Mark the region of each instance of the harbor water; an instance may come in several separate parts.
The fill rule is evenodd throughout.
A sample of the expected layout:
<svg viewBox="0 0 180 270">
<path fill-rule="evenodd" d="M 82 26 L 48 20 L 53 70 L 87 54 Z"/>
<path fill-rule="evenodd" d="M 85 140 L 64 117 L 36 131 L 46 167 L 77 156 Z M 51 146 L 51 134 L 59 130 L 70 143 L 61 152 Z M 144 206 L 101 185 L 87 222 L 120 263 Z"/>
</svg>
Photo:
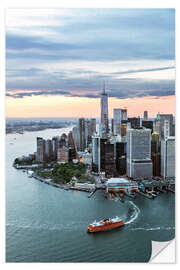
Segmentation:
<svg viewBox="0 0 180 270">
<path fill-rule="evenodd" d="M 41 136 L 45 139 L 68 132 L 69 128 L 55 130 L 47 130 L 35 132 L 26 132 L 23 134 L 10 134 L 6 135 L 6 261 L 9 262 L 147 262 L 151 256 L 151 240 L 156 241 L 167 241 L 173 239 L 175 235 L 175 196 L 171 192 L 159 194 L 153 201 L 139 195 L 134 200 L 126 197 L 124 203 L 120 202 L 117 198 L 111 200 L 104 197 L 102 191 L 97 191 L 90 199 L 87 192 L 67 191 L 56 188 L 40 182 L 33 178 L 29 178 L 27 174 L 21 170 L 17 170 L 12 167 L 13 161 L 16 157 L 29 154 L 36 151 L 36 137 Z M 87 234 L 86 230 L 89 224 L 95 220 L 99 220 L 103 218 L 110 218 L 116 216 L 121 218 L 126 222 L 124 227 L 107 232 L 102 232 L 98 234 Z"/>
</svg>

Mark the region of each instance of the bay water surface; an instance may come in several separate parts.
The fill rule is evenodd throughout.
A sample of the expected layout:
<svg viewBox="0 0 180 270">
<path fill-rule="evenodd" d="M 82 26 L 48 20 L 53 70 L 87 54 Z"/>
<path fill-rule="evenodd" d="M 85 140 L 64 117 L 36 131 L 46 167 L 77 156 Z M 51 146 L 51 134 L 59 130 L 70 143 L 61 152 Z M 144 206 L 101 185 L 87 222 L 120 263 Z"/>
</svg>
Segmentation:
<svg viewBox="0 0 180 270">
<path fill-rule="evenodd" d="M 23 134 L 10 134 L 6 135 L 6 261 L 9 262 L 147 262 L 151 256 L 151 240 L 156 241 L 167 241 L 173 239 L 175 235 L 175 199 L 172 193 L 161 194 L 152 201 L 139 195 L 134 199 L 125 198 L 124 204 L 117 199 L 109 200 L 104 197 L 101 191 L 96 192 L 93 197 L 88 198 L 88 193 L 75 191 L 67 191 L 56 188 L 40 182 L 32 178 L 28 178 L 27 174 L 21 170 L 17 170 L 11 166 L 15 158 L 24 155 L 35 152 L 36 150 L 36 137 L 41 136 L 46 139 L 63 133 L 67 133 L 71 128 L 57 129 L 34 132 L 26 132 Z M 116 216 L 121 217 L 126 223 L 124 227 L 112 231 L 95 234 L 87 234 L 86 230 L 89 224 L 93 221 Z"/>
</svg>

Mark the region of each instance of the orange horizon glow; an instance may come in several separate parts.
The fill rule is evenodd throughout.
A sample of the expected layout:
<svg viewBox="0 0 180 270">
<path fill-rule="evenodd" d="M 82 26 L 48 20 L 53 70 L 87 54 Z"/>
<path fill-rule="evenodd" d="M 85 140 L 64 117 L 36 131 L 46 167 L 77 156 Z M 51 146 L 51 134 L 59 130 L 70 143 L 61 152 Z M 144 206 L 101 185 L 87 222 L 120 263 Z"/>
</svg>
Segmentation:
<svg viewBox="0 0 180 270">
<path fill-rule="evenodd" d="M 57 117 L 71 117 L 76 118 L 83 117 L 87 118 L 100 117 L 100 98 L 73 97 L 59 96 L 47 96 L 35 96 L 19 98 L 6 97 L 6 117 L 8 118 L 12 117 L 16 118 Z M 128 117 L 137 116 L 143 117 L 144 110 L 148 110 L 148 117 L 156 117 L 157 113 L 170 113 L 175 115 L 175 96 L 173 95 L 171 96 L 166 96 L 157 98 L 153 97 L 129 98 L 125 99 L 111 98 L 108 99 L 109 115 L 110 118 L 113 117 L 113 108 L 127 108 Z"/>
</svg>

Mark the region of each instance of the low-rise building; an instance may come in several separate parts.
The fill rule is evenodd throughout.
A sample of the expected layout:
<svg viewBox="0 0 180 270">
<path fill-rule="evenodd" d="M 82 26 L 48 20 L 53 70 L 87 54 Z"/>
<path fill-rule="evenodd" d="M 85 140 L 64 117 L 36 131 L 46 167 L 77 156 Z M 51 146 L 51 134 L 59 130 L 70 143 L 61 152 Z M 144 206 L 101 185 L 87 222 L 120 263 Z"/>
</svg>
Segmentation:
<svg viewBox="0 0 180 270">
<path fill-rule="evenodd" d="M 129 181 L 128 179 L 122 178 L 110 178 L 106 183 L 106 191 L 109 192 L 113 192 L 128 191 L 126 192 L 136 191 L 138 188 L 138 184 L 134 181 Z"/>
</svg>

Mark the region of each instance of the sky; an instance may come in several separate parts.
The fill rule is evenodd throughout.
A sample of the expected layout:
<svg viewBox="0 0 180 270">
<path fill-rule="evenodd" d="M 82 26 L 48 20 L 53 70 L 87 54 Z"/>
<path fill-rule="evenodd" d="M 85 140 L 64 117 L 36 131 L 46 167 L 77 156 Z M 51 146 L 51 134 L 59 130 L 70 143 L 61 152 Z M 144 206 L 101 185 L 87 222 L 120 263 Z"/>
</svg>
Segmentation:
<svg viewBox="0 0 180 270">
<path fill-rule="evenodd" d="M 149 116 L 155 117 L 157 113 L 175 113 L 175 9 L 117 9 L 7 9 L 6 14 L 6 117 L 100 117 L 100 94 L 104 84 L 109 97 L 109 113 L 111 118 L 113 114 L 113 108 L 127 108 L 128 116 L 142 116 L 145 109 L 149 111 Z"/>
</svg>

